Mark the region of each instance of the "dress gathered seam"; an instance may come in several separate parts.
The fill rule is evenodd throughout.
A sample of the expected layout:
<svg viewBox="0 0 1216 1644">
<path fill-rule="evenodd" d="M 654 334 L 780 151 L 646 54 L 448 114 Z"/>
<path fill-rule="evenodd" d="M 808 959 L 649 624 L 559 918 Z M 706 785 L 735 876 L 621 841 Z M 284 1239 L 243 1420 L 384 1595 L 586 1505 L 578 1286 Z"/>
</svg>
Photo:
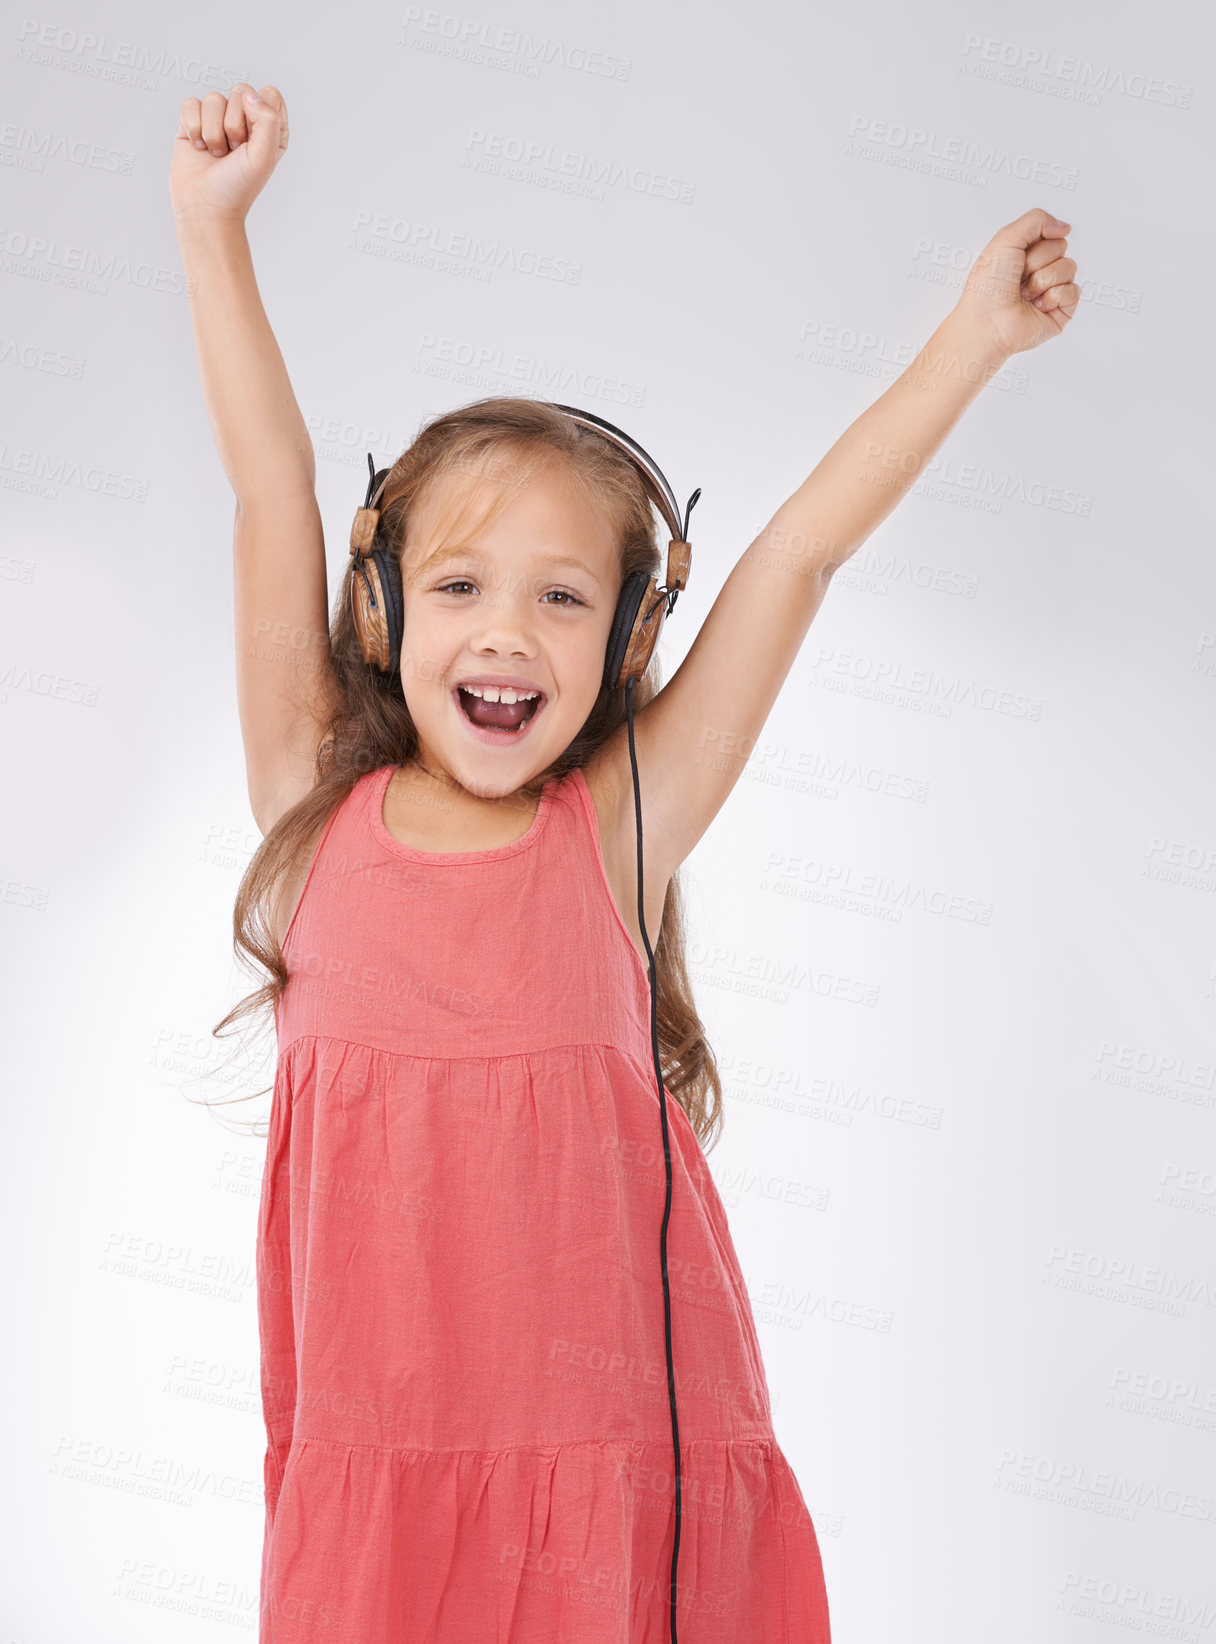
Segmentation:
<svg viewBox="0 0 1216 1644">
<path fill-rule="evenodd" d="M 278 1051 L 278 1058 L 281 1062 L 297 1045 L 312 1041 L 347 1045 L 353 1048 L 365 1050 L 374 1055 L 431 1062 L 499 1062 L 528 1057 L 553 1050 L 602 1048 L 610 1050 L 637 1066 L 636 1061 L 627 1050 L 604 1039 L 582 1039 L 541 1046 L 531 1046 L 524 1050 L 486 1054 L 444 1055 L 431 1051 L 419 1052 L 369 1045 L 362 1041 L 352 1040 L 333 1034 L 316 1032 L 297 1035 L 288 1045 Z"/>
<path fill-rule="evenodd" d="M 670 1432 L 653 1439 L 629 1437 L 597 1437 L 553 1443 L 536 1442 L 528 1444 L 434 1448 L 407 1444 L 393 1445 L 364 1441 L 346 1441 L 299 1433 L 293 1437 L 292 1448 L 301 1443 L 328 1445 L 342 1450 L 371 1450 L 432 1456 L 451 1455 L 497 1455 L 515 1453 L 548 1454 L 567 1449 L 586 1447 L 617 1447 L 641 1449 L 658 1445 L 671 1448 Z M 746 1438 L 722 1437 L 718 1438 L 681 1438 L 681 1450 L 748 1447 L 772 1450 L 776 1447 L 775 1437 Z"/>
</svg>

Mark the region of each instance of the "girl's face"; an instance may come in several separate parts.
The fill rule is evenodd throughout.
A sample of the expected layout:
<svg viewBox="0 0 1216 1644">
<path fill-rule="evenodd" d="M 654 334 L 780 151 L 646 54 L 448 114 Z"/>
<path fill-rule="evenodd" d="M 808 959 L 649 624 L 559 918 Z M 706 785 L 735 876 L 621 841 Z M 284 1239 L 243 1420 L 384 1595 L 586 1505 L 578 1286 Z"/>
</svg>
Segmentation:
<svg viewBox="0 0 1216 1644">
<path fill-rule="evenodd" d="M 436 774 L 442 770 L 480 798 L 501 798 L 513 793 L 556 760 L 582 728 L 599 694 L 610 627 L 620 588 L 619 555 L 610 526 L 557 461 L 544 460 L 522 481 L 508 477 L 505 502 L 493 519 L 477 525 L 504 483 L 498 479 L 477 481 L 458 535 L 469 538 L 463 547 L 432 554 L 443 538 L 443 524 L 470 479 L 443 474 L 428 487 L 410 523 L 403 569 L 404 604 L 401 667 L 404 696 L 419 736 L 418 762 Z M 495 687 L 539 695 L 516 706 L 493 701 Z M 484 693 L 480 702 L 462 684 Z"/>
</svg>

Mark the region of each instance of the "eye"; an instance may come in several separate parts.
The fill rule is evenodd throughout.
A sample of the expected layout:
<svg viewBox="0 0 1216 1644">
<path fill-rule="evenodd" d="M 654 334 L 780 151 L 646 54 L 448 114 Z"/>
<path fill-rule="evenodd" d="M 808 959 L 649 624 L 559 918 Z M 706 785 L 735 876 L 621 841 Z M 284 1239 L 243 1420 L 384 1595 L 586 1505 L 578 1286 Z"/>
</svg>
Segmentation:
<svg viewBox="0 0 1216 1644">
<path fill-rule="evenodd" d="M 543 597 L 547 600 L 554 597 L 561 602 L 559 608 L 572 608 L 576 606 L 585 606 L 586 602 L 568 590 L 556 589 L 551 591 Z M 471 589 L 475 587 L 474 583 L 467 579 L 455 579 L 437 587 L 435 592 L 454 592 L 461 589 Z"/>
</svg>

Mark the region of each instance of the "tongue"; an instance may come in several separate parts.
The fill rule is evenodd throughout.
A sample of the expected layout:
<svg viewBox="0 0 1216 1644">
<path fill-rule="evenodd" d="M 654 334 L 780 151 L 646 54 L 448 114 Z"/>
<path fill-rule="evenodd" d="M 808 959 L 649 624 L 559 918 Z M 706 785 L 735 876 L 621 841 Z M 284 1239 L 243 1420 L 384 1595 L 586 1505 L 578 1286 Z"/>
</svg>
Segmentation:
<svg viewBox="0 0 1216 1644">
<path fill-rule="evenodd" d="M 510 704 L 503 702 L 490 702 L 461 690 L 460 697 L 467 716 L 479 727 L 516 730 L 535 707 L 535 698 Z"/>
</svg>

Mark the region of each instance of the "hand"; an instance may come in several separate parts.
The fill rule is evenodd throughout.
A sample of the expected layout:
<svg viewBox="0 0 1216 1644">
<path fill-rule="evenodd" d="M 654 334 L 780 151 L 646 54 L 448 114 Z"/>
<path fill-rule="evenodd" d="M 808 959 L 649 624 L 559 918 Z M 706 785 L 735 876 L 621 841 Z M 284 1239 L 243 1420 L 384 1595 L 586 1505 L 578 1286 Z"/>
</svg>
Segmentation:
<svg viewBox="0 0 1216 1644">
<path fill-rule="evenodd" d="M 1006 355 L 1026 351 L 1060 334 L 1071 319 L 1082 294 L 1075 281 L 1076 263 L 1064 255 L 1068 243 L 1063 233 L 1073 226 L 1036 207 L 999 230 L 975 259 L 956 310 L 973 327 L 978 326 Z"/>
<path fill-rule="evenodd" d="M 263 86 L 260 95 L 243 82 L 234 86 L 227 97 L 217 91 L 183 101 L 170 169 L 170 191 L 175 217 L 216 216 L 242 221 L 287 147 L 289 134 L 286 103 L 275 86 Z"/>
</svg>

